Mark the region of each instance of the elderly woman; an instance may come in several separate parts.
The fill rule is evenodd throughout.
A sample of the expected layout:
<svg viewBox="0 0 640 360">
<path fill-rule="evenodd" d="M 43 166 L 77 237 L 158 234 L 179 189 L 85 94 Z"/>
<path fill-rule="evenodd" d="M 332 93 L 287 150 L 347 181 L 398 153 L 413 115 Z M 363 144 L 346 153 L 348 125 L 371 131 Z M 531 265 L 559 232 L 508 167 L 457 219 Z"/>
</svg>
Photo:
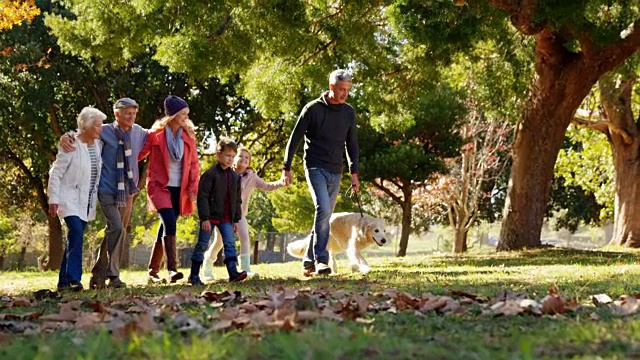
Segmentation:
<svg viewBox="0 0 640 360">
<path fill-rule="evenodd" d="M 102 144 L 99 140 L 103 122 L 106 118 L 105 114 L 95 108 L 84 107 L 78 116 L 77 151 L 68 153 L 60 150 L 49 173 L 48 191 L 49 203 L 49 212 L 51 216 L 59 216 L 63 218 L 68 228 L 67 241 L 59 276 L 58 289 L 63 290 L 69 289 L 80 292 L 83 288 L 81 281 L 83 236 L 87 221 L 95 219 L 97 199 L 97 189 L 99 181 L 101 165 L 101 152 Z"/>
<path fill-rule="evenodd" d="M 148 207 L 150 211 L 159 213 L 161 220 L 156 241 L 153 248 L 149 264 L 149 283 L 160 283 L 165 281 L 158 274 L 164 251 L 166 255 L 166 263 L 169 273 L 169 282 L 173 283 L 183 278 L 183 274 L 177 270 L 176 223 L 179 216 L 187 215 L 193 212 L 198 187 L 199 175 L 199 166 L 195 136 L 194 127 L 188 116 L 189 110 L 187 103 L 181 98 L 174 96 L 168 96 L 164 102 L 165 116 L 155 123 L 139 156 L 139 160 L 150 155 L 147 183 Z"/>
</svg>

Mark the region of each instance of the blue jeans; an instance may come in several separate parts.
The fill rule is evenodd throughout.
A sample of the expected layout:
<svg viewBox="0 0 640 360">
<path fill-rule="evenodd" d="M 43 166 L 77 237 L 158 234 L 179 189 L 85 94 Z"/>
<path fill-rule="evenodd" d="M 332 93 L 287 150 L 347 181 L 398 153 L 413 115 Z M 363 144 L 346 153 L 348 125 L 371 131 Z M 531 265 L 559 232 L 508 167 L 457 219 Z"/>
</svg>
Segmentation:
<svg viewBox="0 0 640 360">
<path fill-rule="evenodd" d="M 312 168 L 305 171 L 307 181 L 315 207 L 315 212 L 314 223 L 310 238 L 310 242 L 303 260 L 305 267 L 309 267 L 316 262 L 328 264 L 329 258 L 327 247 L 330 231 L 330 218 L 334 210 L 341 183 L 342 173 L 333 173 L 321 168 Z"/>
<path fill-rule="evenodd" d="M 81 280 L 82 272 L 82 258 L 83 236 L 87 223 L 79 218 L 78 216 L 68 216 L 63 219 L 67 225 L 68 229 L 67 241 L 62 261 L 59 277 L 58 285 L 59 287 L 68 285 L 72 282 L 78 282 Z"/>
<path fill-rule="evenodd" d="M 166 208 L 158 209 L 158 212 L 161 218 L 161 223 L 158 229 L 157 237 L 156 241 L 161 243 L 164 236 L 176 235 L 176 228 L 177 220 L 180 214 L 180 195 L 181 187 L 173 187 L 167 186 L 166 188 L 170 193 L 172 208 Z"/>
<path fill-rule="evenodd" d="M 215 229 L 217 226 L 222 236 L 223 248 L 225 259 L 237 258 L 234 233 L 233 223 L 227 222 L 226 223 L 216 224 L 211 224 L 212 228 L 212 233 Z M 200 226 L 198 239 L 191 256 L 191 261 L 193 262 L 202 263 L 204 259 L 204 252 L 207 250 L 211 236 L 211 232 L 204 232 Z"/>
</svg>

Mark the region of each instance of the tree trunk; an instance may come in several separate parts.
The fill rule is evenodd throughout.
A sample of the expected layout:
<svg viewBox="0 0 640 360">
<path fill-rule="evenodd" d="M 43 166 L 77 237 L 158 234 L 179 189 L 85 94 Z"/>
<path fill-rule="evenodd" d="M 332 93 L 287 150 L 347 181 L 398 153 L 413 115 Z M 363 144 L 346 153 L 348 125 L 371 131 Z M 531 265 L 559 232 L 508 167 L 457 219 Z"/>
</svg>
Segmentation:
<svg viewBox="0 0 640 360">
<path fill-rule="evenodd" d="M 562 42 L 562 38 L 553 33 L 543 31 L 537 35 L 536 50 L 536 72 L 532 84 L 529 98 L 524 106 L 524 110 L 516 126 L 516 136 L 513 147 L 513 165 L 503 215 L 503 221 L 497 251 L 514 250 L 530 247 L 540 246 L 540 234 L 557 156 L 563 142 L 565 132 L 575 112 L 603 71 L 576 54 L 567 51 Z"/>
<path fill-rule="evenodd" d="M 18 271 L 19 270 L 23 270 L 25 266 L 25 257 L 27 249 L 26 245 L 21 247 L 18 257 L 17 266 Z"/>
<path fill-rule="evenodd" d="M 412 215 L 412 186 L 410 182 L 406 182 L 402 189 L 404 197 L 404 201 L 402 205 L 403 212 L 402 215 L 402 229 L 398 252 L 396 256 L 401 257 L 406 256 L 407 249 L 408 245 L 409 236 L 411 231 Z"/>
<path fill-rule="evenodd" d="M 467 229 L 463 227 L 464 228 L 456 228 L 455 231 L 455 236 L 454 243 L 453 252 L 457 254 L 463 253 L 467 251 L 467 245 L 468 231 Z"/>
<path fill-rule="evenodd" d="M 47 220 L 49 233 L 48 254 L 42 265 L 45 270 L 59 270 L 62 260 L 63 253 L 62 226 L 59 217 L 51 217 L 47 212 Z"/>
<path fill-rule="evenodd" d="M 5 255 L 0 253 L 0 270 L 1 272 L 4 268 Z"/>
<path fill-rule="evenodd" d="M 640 174 L 640 162 L 638 156 L 640 145 L 638 125 L 635 121 L 631 107 L 633 87 L 635 82 L 635 75 L 622 79 L 612 76 L 605 76 L 599 81 L 601 96 L 601 100 L 608 122 L 613 125 L 604 129 L 612 148 L 615 172 L 614 228 L 611 244 L 636 248 L 640 248 L 640 181 L 638 181 Z"/>
</svg>

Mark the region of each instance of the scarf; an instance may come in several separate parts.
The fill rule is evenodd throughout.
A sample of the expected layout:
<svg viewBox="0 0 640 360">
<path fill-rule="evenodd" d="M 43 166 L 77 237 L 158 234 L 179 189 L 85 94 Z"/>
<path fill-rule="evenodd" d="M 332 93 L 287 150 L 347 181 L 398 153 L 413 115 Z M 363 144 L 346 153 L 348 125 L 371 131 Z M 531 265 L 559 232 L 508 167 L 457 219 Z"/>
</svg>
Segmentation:
<svg viewBox="0 0 640 360">
<path fill-rule="evenodd" d="M 131 140 L 129 132 L 125 132 L 116 122 L 114 128 L 119 141 L 118 144 L 117 159 L 117 188 L 116 207 L 126 207 L 127 202 L 126 200 L 127 196 L 133 195 L 139 192 L 139 190 L 133 180 L 133 172 L 131 169 L 132 161 L 131 157 L 132 153 L 131 146 Z"/>
<path fill-rule="evenodd" d="M 175 137 L 174 137 L 173 133 L 169 127 L 165 127 L 165 132 L 168 150 L 171 157 L 175 162 L 181 161 L 184 153 L 184 142 L 182 136 L 183 129 L 179 128 L 177 133 Z"/>
</svg>

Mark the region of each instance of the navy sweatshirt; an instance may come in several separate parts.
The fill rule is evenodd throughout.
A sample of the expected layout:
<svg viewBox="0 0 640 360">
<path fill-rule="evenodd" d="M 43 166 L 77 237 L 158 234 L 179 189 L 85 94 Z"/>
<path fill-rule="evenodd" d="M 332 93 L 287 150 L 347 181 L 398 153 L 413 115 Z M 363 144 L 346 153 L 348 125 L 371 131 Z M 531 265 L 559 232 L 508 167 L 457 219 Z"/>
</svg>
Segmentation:
<svg viewBox="0 0 640 360">
<path fill-rule="evenodd" d="M 351 173 L 358 173 L 359 152 L 354 109 L 348 104 L 331 104 L 327 102 L 328 92 L 325 92 L 317 99 L 307 104 L 302 110 L 288 142 L 285 154 L 284 169 L 289 171 L 299 141 L 304 137 L 304 164 L 306 169 L 313 168 L 323 168 L 333 173 L 343 173 L 343 155 L 346 148 Z"/>
</svg>

